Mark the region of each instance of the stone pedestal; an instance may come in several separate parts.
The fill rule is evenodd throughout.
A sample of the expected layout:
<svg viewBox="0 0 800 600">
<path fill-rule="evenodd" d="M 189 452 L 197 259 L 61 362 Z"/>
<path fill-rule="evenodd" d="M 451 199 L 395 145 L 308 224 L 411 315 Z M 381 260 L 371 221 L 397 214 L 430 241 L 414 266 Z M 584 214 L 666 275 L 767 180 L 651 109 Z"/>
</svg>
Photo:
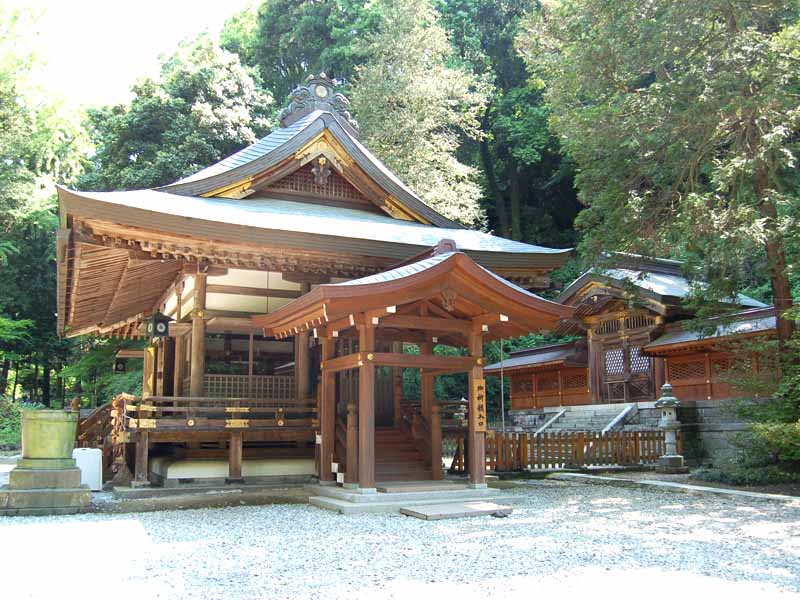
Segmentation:
<svg viewBox="0 0 800 600">
<path fill-rule="evenodd" d="M 684 473 L 688 473 L 689 469 L 684 464 L 684 457 L 680 455 L 665 455 L 659 457 L 656 467 L 656 472 L 661 473 L 673 474 Z"/>
<path fill-rule="evenodd" d="M 0 515 L 40 515 L 67 514 L 79 512 L 91 503 L 91 492 L 88 486 L 81 486 L 81 473 L 71 455 L 77 422 L 77 413 L 66 411 L 25 411 L 23 415 L 23 455 L 9 475 L 9 485 L 0 488 Z"/>
</svg>

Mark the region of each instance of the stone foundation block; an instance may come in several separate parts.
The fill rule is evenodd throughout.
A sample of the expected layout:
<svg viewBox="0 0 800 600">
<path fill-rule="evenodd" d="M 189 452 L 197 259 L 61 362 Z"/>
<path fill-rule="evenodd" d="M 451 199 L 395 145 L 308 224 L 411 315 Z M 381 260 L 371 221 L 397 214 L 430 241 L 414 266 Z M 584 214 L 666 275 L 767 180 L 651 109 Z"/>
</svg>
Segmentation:
<svg viewBox="0 0 800 600">
<path fill-rule="evenodd" d="M 81 487 L 81 474 L 80 469 L 76 468 L 68 469 L 26 469 L 17 467 L 9 473 L 9 489 L 43 489 L 64 488 L 68 489 Z"/>
</svg>

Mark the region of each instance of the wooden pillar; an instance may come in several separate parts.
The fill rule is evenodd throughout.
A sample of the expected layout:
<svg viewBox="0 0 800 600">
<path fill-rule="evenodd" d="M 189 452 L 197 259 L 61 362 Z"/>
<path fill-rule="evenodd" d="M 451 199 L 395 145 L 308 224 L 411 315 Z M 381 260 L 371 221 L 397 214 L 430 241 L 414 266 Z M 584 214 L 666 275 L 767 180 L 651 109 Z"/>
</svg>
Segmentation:
<svg viewBox="0 0 800 600">
<path fill-rule="evenodd" d="M 132 487 L 142 487 L 150 485 L 149 478 L 149 467 L 148 463 L 149 445 L 149 433 L 145 431 L 139 431 L 135 446 L 135 460 L 134 479 L 132 482 Z"/>
<path fill-rule="evenodd" d="M 192 336 L 191 359 L 190 392 L 191 397 L 203 397 L 204 387 L 205 361 L 205 341 L 206 327 L 205 314 L 207 274 L 198 272 L 195 277 L 194 290 L 194 305 L 192 317 Z"/>
<path fill-rule="evenodd" d="M 358 484 L 358 417 L 357 404 L 355 398 L 351 398 L 347 405 L 346 460 L 346 465 L 345 482 L 349 484 Z"/>
<path fill-rule="evenodd" d="M 309 341 L 309 331 L 304 331 L 297 334 L 294 341 L 295 384 L 296 400 L 309 399 L 311 391 L 310 370 Z M 301 290 L 302 294 L 306 294 L 310 289 L 310 283 L 301 283 Z"/>
<path fill-rule="evenodd" d="M 359 350 L 363 357 L 359 370 L 359 406 L 358 433 L 359 440 L 358 465 L 359 487 L 363 489 L 375 489 L 375 451 L 374 447 L 375 413 L 375 366 L 372 358 L 375 342 L 375 330 L 371 323 L 367 323 L 358 327 L 359 333 Z"/>
<path fill-rule="evenodd" d="M 156 384 L 156 371 L 157 351 L 156 347 L 151 345 L 144 349 L 143 382 L 142 393 L 142 397 L 146 398 L 155 394 Z"/>
<path fill-rule="evenodd" d="M 442 434 L 441 425 L 440 408 L 438 404 L 434 402 L 431 407 L 430 429 L 431 437 L 431 460 L 432 480 L 443 480 L 442 461 Z"/>
<path fill-rule="evenodd" d="M 185 338 L 182 336 L 177 336 L 174 341 L 174 356 L 173 379 L 173 396 L 180 396 L 184 394 L 183 386 L 185 355 L 184 357 L 185 343 Z"/>
<path fill-rule="evenodd" d="M 399 367 L 393 367 L 391 371 L 393 384 L 393 425 L 396 427 L 400 426 L 402 419 L 403 382 L 403 369 Z M 403 350 L 402 342 L 392 342 L 391 352 L 397 354 L 401 354 Z"/>
<path fill-rule="evenodd" d="M 248 343 L 248 396 L 253 399 L 253 384 L 254 362 L 254 334 L 250 333 Z"/>
<path fill-rule="evenodd" d="M 228 482 L 237 482 L 242 481 L 242 469 L 243 447 L 243 435 L 241 431 L 232 431 L 229 440 L 229 469 Z"/>
<path fill-rule="evenodd" d="M 476 364 L 470 370 L 468 374 L 469 386 L 469 418 L 468 429 L 469 461 L 469 480 L 471 485 L 478 486 L 485 486 L 485 427 L 481 428 L 476 419 L 476 410 L 478 402 L 479 386 L 483 386 L 483 404 L 485 409 L 485 382 L 483 378 L 483 337 L 481 325 L 476 322 L 469 337 L 469 355 L 476 359 Z"/>
<path fill-rule="evenodd" d="M 421 403 L 421 407 L 422 415 L 429 424 L 430 420 L 430 413 L 434 398 L 435 384 L 434 376 L 426 374 L 424 370 L 420 369 Z M 419 344 L 420 352 L 421 355 L 433 355 L 433 344 L 430 342 L 424 342 Z"/>
<path fill-rule="evenodd" d="M 322 338 L 321 343 L 322 374 L 321 378 L 320 407 L 321 442 L 320 447 L 320 464 L 319 481 L 324 482 L 332 482 L 334 478 L 331 468 L 331 464 L 335 446 L 335 373 L 326 370 L 325 363 L 335 355 L 335 340 L 331 338 Z"/>
<path fill-rule="evenodd" d="M 394 426 L 396 427 L 400 426 L 402 419 L 403 382 L 403 368 L 396 367 L 392 368 L 393 380 L 393 412 Z"/>
</svg>

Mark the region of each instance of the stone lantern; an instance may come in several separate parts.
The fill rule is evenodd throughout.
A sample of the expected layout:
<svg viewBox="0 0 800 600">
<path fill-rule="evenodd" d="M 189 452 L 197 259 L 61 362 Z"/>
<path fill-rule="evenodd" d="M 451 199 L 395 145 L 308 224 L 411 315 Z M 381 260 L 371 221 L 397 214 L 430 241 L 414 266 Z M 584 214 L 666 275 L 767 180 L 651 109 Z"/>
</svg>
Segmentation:
<svg viewBox="0 0 800 600">
<path fill-rule="evenodd" d="M 661 395 L 655 403 L 655 407 L 660 410 L 661 415 L 659 425 L 665 432 L 665 454 L 660 457 L 656 468 L 657 472 L 666 473 L 684 473 L 688 471 L 684 464 L 684 457 L 677 452 L 677 433 L 680 428 L 680 422 L 677 416 L 677 411 L 681 402 L 674 396 L 671 384 L 665 383 L 661 389 Z"/>
</svg>

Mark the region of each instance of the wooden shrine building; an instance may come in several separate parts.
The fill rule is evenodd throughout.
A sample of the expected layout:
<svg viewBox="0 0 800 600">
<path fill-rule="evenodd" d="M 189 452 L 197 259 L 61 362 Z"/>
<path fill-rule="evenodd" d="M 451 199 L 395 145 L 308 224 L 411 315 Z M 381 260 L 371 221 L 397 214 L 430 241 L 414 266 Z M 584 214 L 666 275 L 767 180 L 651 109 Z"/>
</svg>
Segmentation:
<svg viewBox="0 0 800 600">
<path fill-rule="evenodd" d="M 557 298 L 558 302 L 573 309 L 573 315 L 559 324 L 556 331 L 576 338 L 570 342 L 514 352 L 502 362 L 487 366 L 487 374 L 509 376 L 512 411 L 538 410 L 555 407 L 621 403 L 653 403 L 663 382 L 671 383 L 677 397 L 684 402 L 728 399 L 737 394 L 725 380 L 731 359 L 730 341 L 753 335 L 767 336 L 775 334 L 775 313 L 773 308 L 741 294 L 731 302 L 736 312 L 710 321 L 712 331 L 702 334 L 687 327 L 687 320 L 693 316 L 682 303 L 691 290 L 691 284 L 682 276 L 680 262 L 616 254 L 614 266 L 606 269 L 591 269 L 567 287 Z"/>
<path fill-rule="evenodd" d="M 385 476 L 397 479 L 441 476 L 436 457 L 436 402 L 431 395 L 435 375 L 464 370 L 473 382 L 469 423 L 472 481 L 482 482 L 481 438 L 476 396 L 482 368 L 482 341 L 552 327 L 572 314 L 573 308 L 544 300 L 527 291 L 549 286 L 548 272 L 564 263 L 571 252 L 530 245 L 467 229 L 437 212 L 406 186 L 358 141 L 358 125 L 349 113 L 347 100 L 323 74 L 295 89 L 276 130 L 245 149 L 182 180 L 157 189 L 91 193 L 59 188 L 58 273 L 58 327 L 62 336 L 95 335 L 152 340 L 144 352 L 143 395 L 116 405 L 118 439 L 135 448 L 135 482 L 143 485 L 159 475 L 152 471 L 152 459 L 161 456 L 208 458 L 222 454 L 229 460 L 228 478 L 247 477 L 242 460 L 268 457 L 316 458 L 318 476 L 324 481 L 333 479 L 332 466 L 341 462 L 349 482 L 371 488 L 376 478 L 377 430 L 410 448 Z M 399 379 L 401 368 L 421 368 L 424 381 L 419 421 L 427 432 L 417 440 L 405 435 Z M 465 347 L 466 355 L 444 357 L 432 352 L 437 343 Z M 402 353 L 403 344 L 416 344 L 421 355 Z M 162 335 L 157 328 L 162 316 L 170 320 Z"/>
</svg>

